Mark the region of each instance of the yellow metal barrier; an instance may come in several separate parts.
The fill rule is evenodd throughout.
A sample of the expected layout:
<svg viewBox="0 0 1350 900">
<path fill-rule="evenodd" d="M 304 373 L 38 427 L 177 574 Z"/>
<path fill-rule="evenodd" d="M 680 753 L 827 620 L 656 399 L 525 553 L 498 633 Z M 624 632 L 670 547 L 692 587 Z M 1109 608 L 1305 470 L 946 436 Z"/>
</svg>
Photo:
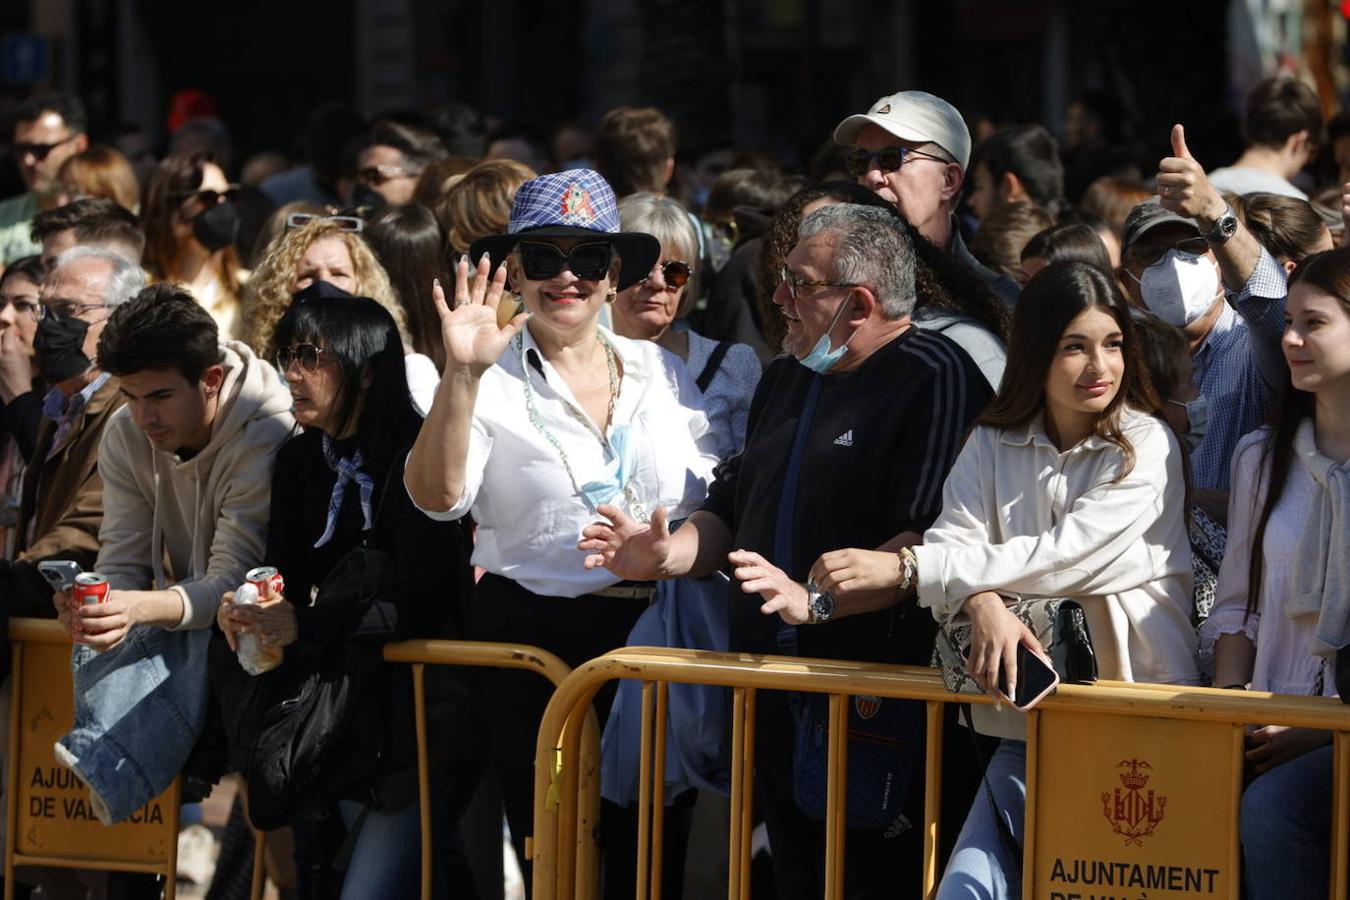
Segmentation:
<svg viewBox="0 0 1350 900">
<path fill-rule="evenodd" d="M 1237 821 L 1242 781 L 1243 726 L 1253 724 L 1315 728 L 1334 732 L 1334 798 L 1330 868 L 1332 896 L 1345 897 L 1350 840 L 1350 709 L 1333 699 L 1099 681 L 1091 686 L 1064 685 L 1027 716 L 1027 797 L 1023 897 L 1051 900 L 1084 900 L 1091 895 L 1167 897 L 1239 897 Z M 949 694 L 932 668 L 658 648 L 622 648 L 578 667 L 557 689 L 541 723 L 536 749 L 534 900 L 596 897 L 596 885 L 567 877 L 570 861 L 553 853 L 571 846 L 558 840 L 564 824 L 548 797 L 559 788 L 548 776 L 555 759 L 562 759 L 563 794 L 597 790 L 568 779 L 571 749 L 565 736 L 602 684 L 617 677 L 644 681 L 637 898 L 659 897 L 665 688 L 670 682 L 733 687 L 729 899 L 748 898 L 755 697 L 759 689 L 831 694 L 825 861 L 827 900 L 843 898 L 847 702 L 855 696 L 913 699 L 928 704 L 922 896 L 933 898 L 937 881 L 943 705 L 952 702 L 990 703 L 989 697 Z M 649 724 L 654 699 L 658 719 Z"/>
<path fill-rule="evenodd" d="M 9 634 L 13 647 L 6 797 L 7 834 L 4 864 L 4 899 L 11 900 L 15 888 L 14 867 L 29 866 L 151 873 L 165 876 L 165 900 L 175 897 L 179 806 L 179 782 L 124 822 L 108 828 L 97 821 L 88 803 L 88 791 L 68 771 L 56 763 L 53 742 L 70 728 L 74 715 L 70 661 L 71 633 L 52 620 L 15 619 L 10 621 Z"/>
</svg>

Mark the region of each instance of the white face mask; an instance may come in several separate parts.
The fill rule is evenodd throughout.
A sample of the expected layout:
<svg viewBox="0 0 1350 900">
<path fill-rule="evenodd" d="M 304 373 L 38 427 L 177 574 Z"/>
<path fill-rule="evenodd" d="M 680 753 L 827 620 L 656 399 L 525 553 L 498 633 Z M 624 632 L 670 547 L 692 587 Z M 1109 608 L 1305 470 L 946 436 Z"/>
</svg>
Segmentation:
<svg viewBox="0 0 1350 900">
<path fill-rule="evenodd" d="M 1173 248 L 1159 261 L 1145 270 L 1138 280 L 1144 304 L 1161 319 L 1177 327 L 1188 325 L 1206 313 L 1223 290 L 1216 265 L 1208 256 L 1196 256 Z"/>
</svg>

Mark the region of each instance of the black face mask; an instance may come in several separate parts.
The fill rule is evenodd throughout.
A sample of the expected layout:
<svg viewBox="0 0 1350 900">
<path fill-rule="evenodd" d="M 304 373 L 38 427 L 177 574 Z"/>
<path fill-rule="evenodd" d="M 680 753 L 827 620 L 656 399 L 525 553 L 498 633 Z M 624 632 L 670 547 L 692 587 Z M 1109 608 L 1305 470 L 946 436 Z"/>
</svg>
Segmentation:
<svg viewBox="0 0 1350 900">
<path fill-rule="evenodd" d="M 90 368 L 92 363 L 84 353 L 83 346 L 89 323 L 73 316 L 59 318 L 50 315 L 38 322 L 34 341 L 37 366 L 42 377 L 50 384 L 55 384 L 82 374 Z"/>
<path fill-rule="evenodd" d="M 327 281 L 316 281 L 307 287 L 293 294 L 293 303 L 301 303 L 337 299 L 352 299 L 354 295 Z"/>
<path fill-rule="evenodd" d="M 239 213 L 233 202 L 226 200 L 200 214 L 193 222 L 193 233 L 197 240 L 210 252 L 215 252 L 229 246 L 235 241 L 239 228 Z"/>
</svg>

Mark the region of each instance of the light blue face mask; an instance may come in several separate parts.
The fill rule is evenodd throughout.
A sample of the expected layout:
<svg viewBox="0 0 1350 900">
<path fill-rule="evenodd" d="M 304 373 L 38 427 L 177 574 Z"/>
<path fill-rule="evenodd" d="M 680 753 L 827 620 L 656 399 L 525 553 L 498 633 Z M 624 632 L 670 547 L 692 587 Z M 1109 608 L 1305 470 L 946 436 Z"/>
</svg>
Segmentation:
<svg viewBox="0 0 1350 900">
<path fill-rule="evenodd" d="M 610 502 L 624 491 L 628 481 L 637 468 L 637 455 L 635 443 L 631 439 L 630 427 L 626 424 L 614 427 L 608 440 L 614 457 L 606 463 L 606 472 L 604 478 L 586 483 L 579 490 L 593 509 L 604 503 Z"/>
<path fill-rule="evenodd" d="M 842 357 L 845 353 L 852 334 L 838 348 L 830 349 L 830 334 L 850 302 L 850 297 L 846 297 L 839 307 L 830 324 L 807 356 L 799 360 L 800 364 L 812 371 L 821 374 L 826 374 Z"/>
</svg>

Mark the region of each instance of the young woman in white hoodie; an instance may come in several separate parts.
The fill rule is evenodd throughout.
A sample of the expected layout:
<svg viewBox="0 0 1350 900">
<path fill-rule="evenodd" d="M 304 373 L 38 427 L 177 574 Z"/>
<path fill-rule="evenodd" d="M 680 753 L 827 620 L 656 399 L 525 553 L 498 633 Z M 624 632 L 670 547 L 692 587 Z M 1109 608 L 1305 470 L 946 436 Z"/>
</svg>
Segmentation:
<svg viewBox="0 0 1350 900">
<path fill-rule="evenodd" d="M 958 617 L 972 624 L 968 670 L 984 691 L 1001 694 L 1017 680 L 1017 645 L 1040 649 L 1035 637 L 1005 606 L 1005 597 L 1072 597 L 1085 609 L 1103 679 L 1191 684 L 1200 682 L 1190 619 L 1192 566 L 1184 518 L 1186 487 L 1182 451 L 1171 429 L 1155 415 L 1161 406 L 1140 357 L 1132 320 L 1119 289 L 1107 274 L 1085 263 L 1065 262 L 1050 265 L 1027 284 L 1014 313 L 1006 374 L 997 398 L 977 421 L 946 482 L 942 512 L 920 544 L 897 553 L 849 549 L 823 554 L 810 572 L 815 586 L 835 597 L 835 618 L 876 602 L 877 590 L 889 588 L 900 603 L 914 596 L 942 622 Z M 1017 863 L 1004 848 L 989 798 L 982 792 L 974 801 L 939 888 L 939 898 L 1020 896 Z M 1025 810 L 1025 718 L 1020 712 L 974 707 L 975 730 L 1002 738 L 986 772 L 998 805 L 998 814 L 1020 842 Z M 779 598 L 761 607 L 795 621 L 807 621 L 806 611 L 788 609 Z"/>
</svg>

